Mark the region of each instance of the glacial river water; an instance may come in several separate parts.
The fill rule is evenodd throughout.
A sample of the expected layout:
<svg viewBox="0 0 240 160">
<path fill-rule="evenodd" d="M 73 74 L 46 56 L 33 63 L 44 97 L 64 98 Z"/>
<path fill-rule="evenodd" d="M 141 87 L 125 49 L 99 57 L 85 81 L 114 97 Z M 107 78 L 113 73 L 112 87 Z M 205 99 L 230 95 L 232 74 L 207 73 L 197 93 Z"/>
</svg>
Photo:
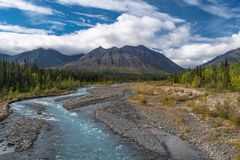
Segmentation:
<svg viewBox="0 0 240 160">
<path fill-rule="evenodd" d="M 102 160 L 100 159 L 109 160 L 129 160 L 142 159 L 143 155 L 142 151 L 135 145 L 131 143 L 124 140 L 118 136 L 114 134 L 104 125 L 98 122 L 96 122 L 92 116 L 93 109 L 89 107 L 82 108 L 81 112 L 73 112 L 65 109 L 61 103 L 55 101 L 56 99 L 79 95 L 84 95 L 88 94 L 86 88 L 77 90 L 74 94 L 55 97 L 40 98 L 36 99 L 22 101 L 11 104 L 12 109 L 16 112 L 22 115 L 36 118 L 43 119 L 53 124 L 58 127 L 58 131 L 53 137 L 52 145 L 57 153 L 55 158 L 61 160 Z M 29 106 L 32 104 L 39 104 L 47 106 L 43 113 L 40 116 L 34 108 Z"/>
</svg>

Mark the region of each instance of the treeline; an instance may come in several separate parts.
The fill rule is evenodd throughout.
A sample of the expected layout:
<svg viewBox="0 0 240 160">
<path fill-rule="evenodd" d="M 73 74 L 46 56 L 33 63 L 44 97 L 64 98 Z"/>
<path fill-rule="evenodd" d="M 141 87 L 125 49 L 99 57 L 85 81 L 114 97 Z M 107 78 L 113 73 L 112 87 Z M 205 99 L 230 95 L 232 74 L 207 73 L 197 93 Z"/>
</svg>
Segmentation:
<svg viewBox="0 0 240 160">
<path fill-rule="evenodd" d="M 6 61 L 0 61 L 0 97 L 6 95 L 14 93 L 23 92 L 35 92 L 37 93 L 46 90 L 52 89 L 54 88 L 59 89 L 63 89 L 71 87 L 76 87 L 87 83 L 96 82 L 121 82 L 141 80 L 152 79 L 150 80 L 158 79 L 162 78 L 151 75 L 146 75 L 126 74 L 100 73 L 72 71 L 68 71 L 61 69 L 42 69 L 38 67 L 38 66 L 34 64 L 30 64 L 26 59 L 24 64 L 13 63 Z"/>
<path fill-rule="evenodd" d="M 230 65 L 229 65 L 227 60 L 226 60 L 219 65 L 214 65 L 205 68 L 201 66 L 197 66 L 197 67 L 193 69 L 189 69 L 181 73 L 176 74 L 169 76 L 169 80 L 175 83 L 187 84 L 192 86 L 195 87 L 202 87 L 210 89 L 222 91 L 223 90 L 240 90 L 240 64 Z"/>
</svg>

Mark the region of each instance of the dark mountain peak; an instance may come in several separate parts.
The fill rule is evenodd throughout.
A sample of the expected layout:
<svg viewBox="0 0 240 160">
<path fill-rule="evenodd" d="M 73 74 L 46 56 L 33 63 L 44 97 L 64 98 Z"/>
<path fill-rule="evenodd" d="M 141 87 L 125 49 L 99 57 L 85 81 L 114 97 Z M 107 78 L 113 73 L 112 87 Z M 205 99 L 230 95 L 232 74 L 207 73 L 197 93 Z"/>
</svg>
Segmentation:
<svg viewBox="0 0 240 160">
<path fill-rule="evenodd" d="M 33 50 L 24 52 L 14 56 L 5 57 L 1 58 L 1 55 L 0 58 L 1 59 L 5 59 L 9 61 L 16 62 L 16 61 L 21 64 L 22 64 L 27 58 L 30 63 L 34 63 L 38 65 L 42 68 L 53 67 L 57 67 L 65 65 L 67 63 L 79 60 L 82 55 L 83 57 L 83 54 L 76 55 L 70 56 L 65 55 L 53 49 L 38 48 Z"/>
<path fill-rule="evenodd" d="M 44 48 L 40 47 L 41 48 L 34 49 L 30 51 L 26 51 L 28 52 L 37 53 L 51 53 L 49 52 L 61 53 L 59 51 L 52 49 L 48 48 Z"/>
<path fill-rule="evenodd" d="M 101 46 L 100 46 L 95 49 L 101 50 L 105 49 Z"/>
<path fill-rule="evenodd" d="M 123 47 L 119 50 L 123 52 L 128 52 L 133 54 L 133 53 L 137 55 L 139 54 L 143 54 L 152 53 L 152 55 L 155 51 L 152 50 L 143 45 L 133 46 L 129 46 L 127 45 Z"/>
<path fill-rule="evenodd" d="M 141 49 L 139 50 L 144 49 L 150 49 L 143 45 L 134 46 L 126 45 L 121 48 L 119 49 Z"/>
<path fill-rule="evenodd" d="M 143 45 L 139 45 L 134 48 L 141 49 L 148 49 L 149 51 L 149 48 Z"/>
<path fill-rule="evenodd" d="M 112 47 L 106 50 L 108 53 L 108 51 L 111 52 L 118 52 L 119 48 L 115 47 Z"/>
<path fill-rule="evenodd" d="M 93 54 L 97 53 L 95 52 L 99 53 L 105 51 L 106 49 L 101 46 L 100 46 L 95 49 L 89 52 L 90 55 Z"/>
<path fill-rule="evenodd" d="M 90 52 L 78 61 L 71 63 L 66 65 L 65 68 L 69 69 L 78 70 L 96 71 L 101 70 L 99 71 L 125 72 L 129 72 L 152 73 L 174 73 L 182 70 L 182 68 L 180 67 L 165 56 L 159 53 L 149 49 L 142 45 L 137 46 L 125 46 L 121 48 L 114 47 L 107 49 L 99 48 L 99 47 Z"/>
</svg>

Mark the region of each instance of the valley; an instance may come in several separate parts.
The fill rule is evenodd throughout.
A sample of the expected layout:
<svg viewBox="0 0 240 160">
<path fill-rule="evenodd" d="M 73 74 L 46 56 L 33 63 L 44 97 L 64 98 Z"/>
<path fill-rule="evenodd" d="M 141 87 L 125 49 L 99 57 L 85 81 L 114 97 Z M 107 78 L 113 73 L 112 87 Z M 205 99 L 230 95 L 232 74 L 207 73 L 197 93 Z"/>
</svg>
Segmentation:
<svg viewBox="0 0 240 160">
<path fill-rule="evenodd" d="M 66 159 L 70 157 L 74 159 L 85 159 L 84 157 L 102 156 L 103 159 L 120 159 L 123 157 L 129 159 L 214 159 L 221 160 L 238 158 L 239 148 L 238 146 L 240 138 L 238 124 L 230 120 L 220 116 L 211 116 L 211 110 L 203 110 L 203 106 L 208 109 L 216 107 L 219 103 L 224 109 L 224 105 L 229 105 L 233 107 L 236 113 L 239 109 L 237 100 L 240 96 L 239 93 L 228 92 L 224 93 L 213 93 L 204 89 L 195 89 L 180 85 L 172 85 L 165 82 L 153 82 L 148 82 L 100 85 L 80 88 L 75 92 L 61 96 L 41 98 L 35 98 L 27 100 L 17 101 L 9 105 L 10 115 L 0 123 L 0 128 L 1 132 L 0 139 L 2 139 L 0 159 L 18 159 L 47 158 L 54 159 L 54 157 Z M 96 133 L 100 139 L 107 136 L 109 140 L 100 141 L 92 139 Z M 227 111 L 213 110 L 215 114 L 228 114 Z M 67 142 L 62 140 L 63 137 L 68 138 Z M 88 148 L 94 151 L 89 152 L 85 152 Z M 53 135 L 51 139 L 46 136 L 50 134 Z M 235 99 L 235 101 L 227 101 L 230 99 Z M 81 149 L 75 151 L 76 147 Z M 62 148 L 63 143 L 66 147 Z M 100 152 L 96 151 L 101 148 Z M 64 131 L 65 127 L 68 131 Z M 96 146 L 96 150 L 92 148 Z M 84 148 L 79 146 L 84 145 Z"/>
<path fill-rule="evenodd" d="M 172 140 L 173 135 L 169 134 L 170 138 L 155 137 L 154 133 L 150 132 L 149 128 L 144 127 L 150 122 L 144 121 L 138 124 L 136 117 L 139 113 L 135 113 L 135 107 L 127 102 L 128 97 L 131 95 L 131 91 L 127 89 L 130 84 L 120 84 L 114 85 L 99 86 L 91 88 L 83 88 L 74 93 L 62 96 L 27 100 L 11 103 L 10 108 L 13 113 L 5 120 L 0 124 L 1 136 L 4 140 L 1 144 L 1 151 L 0 159 L 31 159 L 35 158 L 52 159 L 55 157 L 63 159 L 71 158 L 76 159 L 84 159 L 87 157 L 109 159 L 167 159 L 171 157 L 183 159 L 187 158 L 202 159 L 206 159 L 205 155 L 190 145 L 176 137 L 173 143 L 178 142 L 179 148 L 171 148 L 172 146 L 164 141 Z M 125 113 L 134 116 L 126 118 L 120 116 L 124 116 Z M 160 129 L 158 132 L 162 131 L 162 136 L 169 135 Z M 119 110 L 120 114 L 117 112 L 111 112 L 112 109 Z M 68 110 L 61 107 L 62 103 Z M 130 108 L 123 112 L 124 107 Z M 104 93 L 105 97 L 98 97 Z M 15 126 L 13 130 L 10 126 Z M 116 135 L 112 134 L 112 129 Z M 52 135 L 49 139 L 47 135 Z M 95 135 L 97 139 L 92 139 Z M 100 121 L 108 126 L 98 122 Z M 89 94 L 85 91 L 89 90 Z M 68 141 L 63 141 L 63 138 Z M 130 130 L 129 126 L 132 126 Z M 121 139 L 117 135 L 122 137 Z M 92 150 L 89 152 L 86 150 Z"/>
<path fill-rule="evenodd" d="M 240 160 L 240 0 L 61 0 L 0 0 L 0 160 Z"/>
<path fill-rule="evenodd" d="M 0 67 L 5 68 L 0 71 L 1 93 L 0 120 L 0 159 L 70 159 L 95 159 L 99 157 L 103 159 L 145 159 L 171 159 L 175 160 L 196 159 L 202 160 L 207 159 L 221 160 L 230 159 L 239 159 L 240 134 L 239 133 L 240 121 L 238 69 L 238 64 L 229 64 L 227 59 L 219 65 L 206 67 L 198 66 L 193 69 L 184 70 L 173 62 L 162 55 L 143 46 L 126 46 L 122 48 L 112 48 L 108 49 L 98 48 L 74 62 L 63 65 L 61 69 L 57 68 L 43 68 L 24 60 L 24 64 L 12 63 L 8 61 L 1 61 Z M 39 54 L 34 52 L 34 56 Z"/>
</svg>

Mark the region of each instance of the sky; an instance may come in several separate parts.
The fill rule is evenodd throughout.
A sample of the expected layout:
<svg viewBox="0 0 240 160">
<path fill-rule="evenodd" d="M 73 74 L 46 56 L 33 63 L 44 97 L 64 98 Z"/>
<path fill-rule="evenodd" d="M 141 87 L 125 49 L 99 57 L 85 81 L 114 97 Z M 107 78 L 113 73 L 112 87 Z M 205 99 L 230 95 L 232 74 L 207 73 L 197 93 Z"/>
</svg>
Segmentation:
<svg viewBox="0 0 240 160">
<path fill-rule="evenodd" d="M 48 48 L 55 49 L 66 55 L 86 53 L 100 46 L 105 48 L 116 47 L 121 47 L 125 45 L 144 45 L 162 53 L 178 64 L 184 67 L 192 67 L 207 61 L 232 49 L 240 48 L 240 0 L 0 0 L 0 53 L 12 55 L 42 47 L 48 49 Z"/>
</svg>

